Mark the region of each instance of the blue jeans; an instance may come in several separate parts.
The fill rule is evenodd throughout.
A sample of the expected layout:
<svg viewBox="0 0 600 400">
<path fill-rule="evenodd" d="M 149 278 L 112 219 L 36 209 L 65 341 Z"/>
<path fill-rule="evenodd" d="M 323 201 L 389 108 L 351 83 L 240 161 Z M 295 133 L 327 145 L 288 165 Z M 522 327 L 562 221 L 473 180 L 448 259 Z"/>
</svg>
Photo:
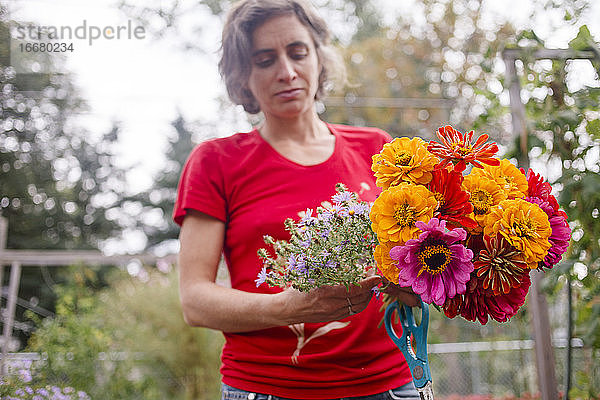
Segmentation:
<svg viewBox="0 0 600 400">
<path fill-rule="evenodd" d="M 337 399 L 335 400 L 420 400 L 420 397 L 412 382 L 395 389 L 392 389 L 382 393 L 372 395 L 357 397 L 352 397 Z M 250 392 L 234 388 L 228 385 L 222 384 L 221 396 L 221 400 L 293 400 L 270 395 Z"/>
</svg>

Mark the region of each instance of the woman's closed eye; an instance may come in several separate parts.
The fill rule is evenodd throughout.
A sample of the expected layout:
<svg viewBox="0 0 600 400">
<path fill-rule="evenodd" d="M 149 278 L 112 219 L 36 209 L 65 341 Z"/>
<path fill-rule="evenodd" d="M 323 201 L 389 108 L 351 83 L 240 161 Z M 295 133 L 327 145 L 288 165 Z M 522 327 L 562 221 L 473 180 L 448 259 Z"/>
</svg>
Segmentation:
<svg viewBox="0 0 600 400">
<path fill-rule="evenodd" d="M 257 52 L 253 57 L 253 62 L 257 67 L 262 68 L 266 68 L 274 64 L 277 58 L 277 54 L 273 51 L 267 50 Z M 294 43 L 287 46 L 286 53 L 289 58 L 293 60 L 301 60 L 308 56 L 309 50 L 307 46 L 303 43 Z"/>
<path fill-rule="evenodd" d="M 254 64 L 260 68 L 264 68 L 268 67 L 273 64 L 275 60 L 275 56 L 271 54 L 263 53 L 265 54 L 261 54 L 254 57 Z"/>
<path fill-rule="evenodd" d="M 304 45 L 295 45 L 289 48 L 288 49 L 288 53 L 289 57 L 295 60 L 299 60 L 305 58 L 308 54 L 308 48 Z"/>
</svg>

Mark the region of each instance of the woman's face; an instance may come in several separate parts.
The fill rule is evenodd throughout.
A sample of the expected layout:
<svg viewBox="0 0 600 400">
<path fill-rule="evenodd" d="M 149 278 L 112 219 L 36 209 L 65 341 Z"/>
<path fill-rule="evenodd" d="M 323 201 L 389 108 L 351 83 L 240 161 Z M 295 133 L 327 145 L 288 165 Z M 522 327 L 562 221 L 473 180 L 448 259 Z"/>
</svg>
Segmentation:
<svg viewBox="0 0 600 400">
<path fill-rule="evenodd" d="M 318 87 L 318 80 L 321 67 L 317 55 L 313 40 L 307 28 L 293 15 L 276 17 L 269 19 L 254 31 L 252 40 L 253 44 L 251 58 L 252 67 L 248 82 L 248 87 L 254 96 L 267 119 L 271 117 L 282 118 L 296 118 L 308 111 L 312 111 L 314 106 L 314 100 Z"/>
</svg>

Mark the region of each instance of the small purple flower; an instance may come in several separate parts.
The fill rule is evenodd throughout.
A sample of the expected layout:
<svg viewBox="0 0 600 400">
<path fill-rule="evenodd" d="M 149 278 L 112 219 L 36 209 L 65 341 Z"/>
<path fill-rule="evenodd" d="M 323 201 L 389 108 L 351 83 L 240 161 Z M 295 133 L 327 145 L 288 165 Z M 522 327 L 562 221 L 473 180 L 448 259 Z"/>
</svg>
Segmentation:
<svg viewBox="0 0 600 400">
<path fill-rule="evenodd" d="M 327 229 L 325 229 L 319 232 L 319 235 L 323 238 L 327 238 L 329 235 L 331 231 L 328 227 Z"/>
<path fill-rule="evenodd" d="M 25 391 L 29 394 L 33 394 L 34 392 L 32 388 L 28 386 L 25 389 Z"/>
<path fill-rule="evenodd" d="M 27 369 L 21 369 L 17 372 L 19 373 L 19 377 L 22 382 L 27 383 L 31 382 L 32 380 L 31 372 Z"/>
<path fill-rule="evenodd" d="M 317 220 L 316 218 L 312 216 L 313 212 L 313 210 L 309 208 L 307 208 L 302 217 L 298 223 L 299 226 L 309 226 L 314 225 L 314 224 Z"/>
<path fill-rule="evenodd" d="M 415 293 L 419 294 L 426 303 L 434 303 L 441 306 L 445 301 L 465 292 L 467 283 L 474 268 L 472 261 L 474 253 L 459 242 L 466 239 L 466 231 L 460 227 L 450 231 L 446 230 L 446 222 L 433 217 L 427 224 L 418 220 L 415 224 L 422 232 L 417 239 L 408 240 L 404 245 L 393 247 L 390 252 L 390 257 L 398 262 L 400 286 L 411 286 Z"/>
<path fill-rule="evenodd" d="M 291 254 L 288 259 L 287 262 L 287 269 L 290 270 L 296 270 L 300 271 L 305 269 L 306 265 L 304 258 L 302 255 L 298 256 L 294 254 Z"/>
<path fill-rule="evenodd" d="M 259 273 L 257 279 L 255 279 L 256 287 L 258 287 L 266 281 L 268 275 L 267 272 L 266 266 L 263 266 L 263 267 Z"/>
<path fill-rule="evenodd" d="M 21 396 L 25 396 L 26 394 L 24 390 L 20 388 L 16 390 L 15 391 L 15 395 Z"/>
<path fill-rule="evenodd" d="M 41 395 L 44 396 L 49 396 L 50 394 L 47 389 L 43 388 L 41 388 L 36 391 L 36 392 Z"/>
<path fill-rule="evenodd" d="M 317 220 L 320 222 L 328 223 L 332 218 L 334 216 L 327 210 L 325 209 L 323 210 L 317 214 Z"/>
<path fill-rule="evenodd" d="M 381 295 L 381 292 L 379 286 L 374 286 L 371 290 L 373 294 L 374 294 L 377 299 L 379 299 Z"/>
<path fill-rule="evenodd" d="M 335 217 L 347 217 L 348 215 L 348 207 L 344 206 L 340 204 L 335 204 L 330 208 L 326 209 L 322 212 L 321 216 L 321 220 L 326 222 L 329 221 Z"/>
<path fill-rule="evenodd" d="M 331 197 L 335 204 L 336 203 L 338 204 L 351 201 L 353 200 L 353 196 L 352 192 L 344 192 L 338 193 Z"/>
<path fill-rule="evenodd" d="M 348 213 L 351 215 L 362 215 L 369 214 L 370 210 L 371 207 L 367 204 L 363 203 L 357 203 L 359 204 L 354 204 L 349 206 L 348 209 Z"/>
</svg>

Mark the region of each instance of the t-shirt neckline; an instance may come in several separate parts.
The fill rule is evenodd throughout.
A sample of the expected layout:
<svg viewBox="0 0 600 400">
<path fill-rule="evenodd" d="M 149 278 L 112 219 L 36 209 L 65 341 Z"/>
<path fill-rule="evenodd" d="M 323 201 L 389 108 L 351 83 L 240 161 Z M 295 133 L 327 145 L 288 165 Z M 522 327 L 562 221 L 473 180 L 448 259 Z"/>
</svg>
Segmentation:
<svg viewBox="0 0 600 400">
<path fill-rule="evenodd" d="M 312 168 L 322 166 L 327 164 L 331 162 L 335 157 L 339 150 L 340 142 L 340 137 L 338 133 L 334 127 L 330 123 L 325 122 L 326 125 L 331 133 L 335 138 L 334 149 L 331 155 L 325 160 L 319 163 L 315 164 L 307 165 L 301 164 L 290 159 L 286 157 L 280 153 L 269 143 L 261 136 L 257 127 L 251 132 L 257 136 L 259 141 L 269 149 L 273 153 L 279 158 L 286 162 L 298 167 L 307 168 Z"/>
</svg>

